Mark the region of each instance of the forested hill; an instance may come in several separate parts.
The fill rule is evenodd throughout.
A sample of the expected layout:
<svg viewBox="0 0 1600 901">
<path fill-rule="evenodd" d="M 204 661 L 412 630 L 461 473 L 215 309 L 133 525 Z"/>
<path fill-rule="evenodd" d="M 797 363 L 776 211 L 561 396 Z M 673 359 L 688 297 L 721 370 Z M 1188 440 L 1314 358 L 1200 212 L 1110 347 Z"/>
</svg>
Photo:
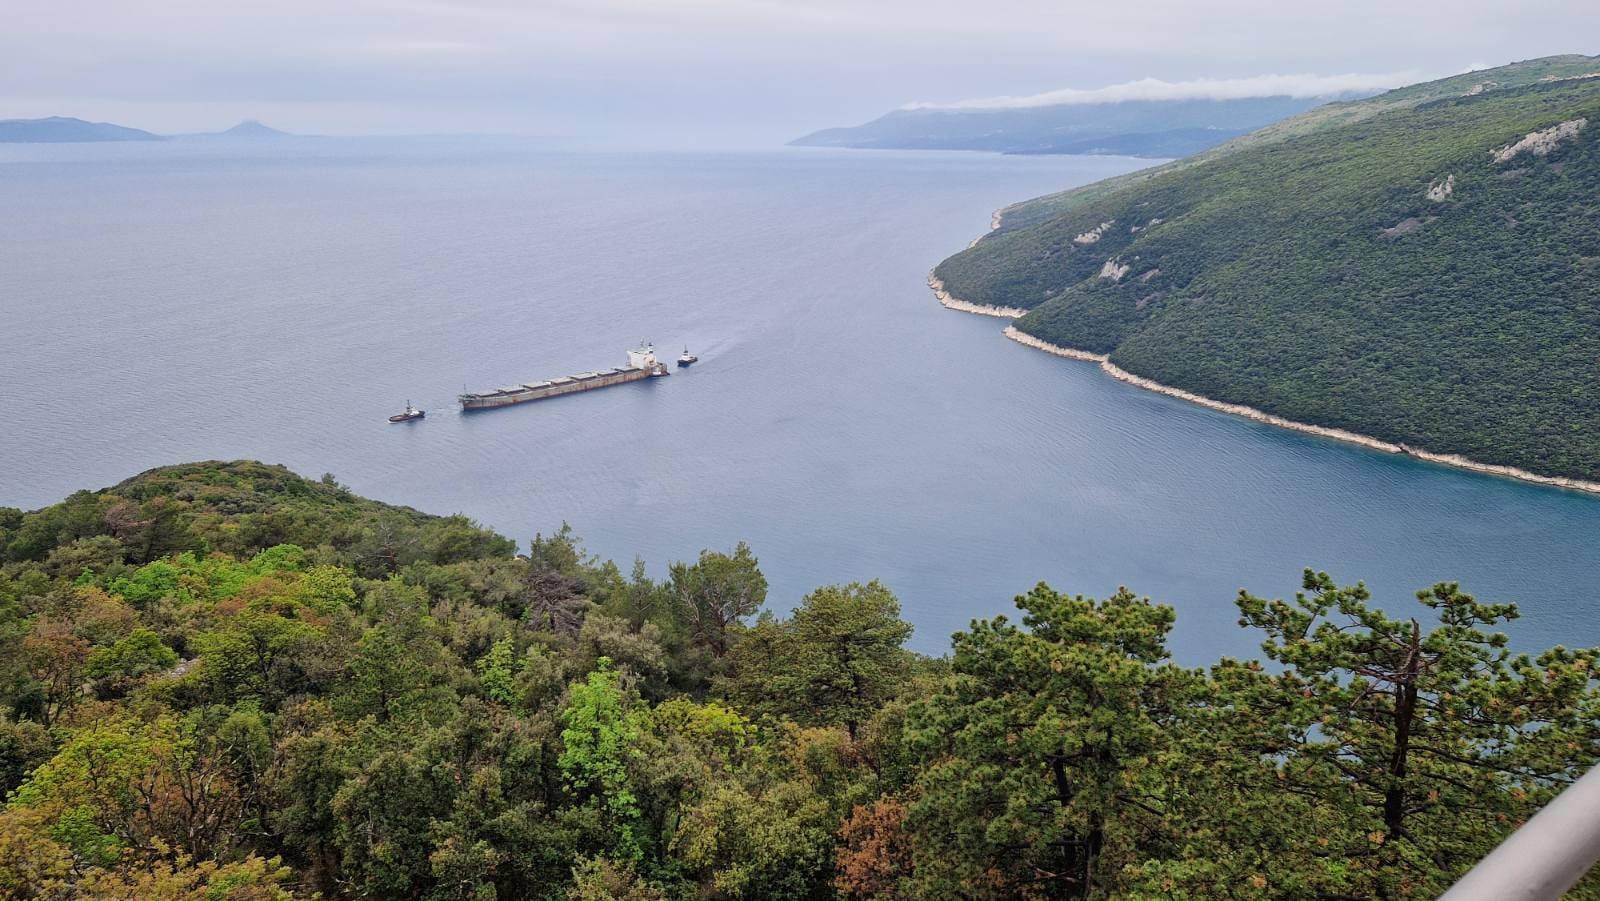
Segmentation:
<svg viewBox="0 0 1600 901">
<path fill-rule="evenodd" d="M 1432 897 L 1595 761 L 1600 744 L 1598 653 L 1557 649 L 1535 658 L 1509 656 L 1494 629 L 1516 613 L 1439 584 L 1384 616 L 1362 590 L 1308 572 L 1305 594 L 1287 602 L 1238 597 L 1239 622 L 1259 636 L 1270 664 L 1223 660 L 1206 669 L 1180 669 L 1166 658 L 1174 611 L 1125 591 L 1103 601 L 1063 595 L 1041 584 L 1016 600 L 1022 621 L 976 620 L 942 660 L 911 655 L 897 598 L 880 583 L 818 587 L 783 617 L 758 612 L 768 597 L 756 556 L 743 545 L 670 566 L 663 581 L 589 557 L 565 527 L 517 547 L 462 517 L 437 517 L 356 497 L 328 477 L 312 482 L 279 467 L 240 461 L 168 467 L 34 512 L 0 509 L 0 898 L 314 899 L 694 899 L 1218 897 Z"/>
<path fill-rule="evenodd" d="M 1017 328 L 1054 344 L 1104 353 L 1125 370 L 1163 383 L 1293 419 L 1550 475 L 1600 478 L 1600 59 L 1560 56 L 1408 88 L 1355 104 L 1321 108 L 1182 163 L 1020 206 L 1006 228 L 942 263 L 935 271 L 952 295 L 966 301 L 1028 309 Z"/>
</svg>

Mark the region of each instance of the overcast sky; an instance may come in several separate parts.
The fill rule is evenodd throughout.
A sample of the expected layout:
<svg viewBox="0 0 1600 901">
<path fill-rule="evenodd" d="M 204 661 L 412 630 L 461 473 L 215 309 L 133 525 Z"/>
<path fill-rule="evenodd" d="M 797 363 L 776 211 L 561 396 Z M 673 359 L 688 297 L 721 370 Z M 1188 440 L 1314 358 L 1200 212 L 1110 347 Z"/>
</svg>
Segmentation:
<svg viewBox="0 0 1600 901">
<path fill-rule="evenodd" d="M 1067 0 L 273 0 L 0 0 L 0 118 L 69 115 L 167 131 L 220 129 L 246 117 L 305 133 L 500 132 L 628 139 L 650 146 L 752 146 L 779 142 L 818 127 L 858 123 L 905 104 L 954 104 L 979 98 L 1018 98 L 1142 81 L 1227 83 L 1257 76 L 1425 77 L 1555 53 L 1600 53 L 1600 0 Z"/>
</svg>

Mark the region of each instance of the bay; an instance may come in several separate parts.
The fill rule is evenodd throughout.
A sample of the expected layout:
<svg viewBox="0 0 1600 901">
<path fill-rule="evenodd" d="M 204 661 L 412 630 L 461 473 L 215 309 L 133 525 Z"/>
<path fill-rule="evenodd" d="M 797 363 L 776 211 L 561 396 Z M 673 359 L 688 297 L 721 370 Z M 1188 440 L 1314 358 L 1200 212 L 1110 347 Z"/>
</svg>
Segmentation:
<svg viewBox="0 0 1600 901">
<path fill-rule="evenodd" d="M 1254 638 L 1233 625 L 1235 593 L 1291 594 L 1305 565 L 1368 584 L 1396 612 L 1433 580 L 1456 579 L 1481 598 L 1523 606 L 1512 637 L 1523 648 L 1600 643 L 1587 576 L 1600 566 L 1600 499 L 1432 466 L 1261 425 L 1160 397 L 1001 338 L 1001 321 L 944 311 L 925 289 L 927 270 L 980 232 L 1002 204 L 1147 165 L 1134 159 L 885 152 L 561 153 L 513 140 L 416 139 L 0 147 L 0 504 L 34 508 L 164 463 L 245 457 L 283 463 L 312 478 L 329 471 L 356 492 L 438 513 L 461 512 L 521 540 L 569 521 L 591 551 L 664 574 L 667 561 L 749 540 L 773 584 L 769 605 L 783 612 L 816 584 L 880 578 L 900 595 L 919 650 L 939 653 L 971 618 L 1012 611 L 1011 597 L 1038 581 L 1100 597 L 1123 585 L 1178 607 L 1175 655 L 1188 664 L 1254 651 Z M 667 379 L 467 416 L 455 410 L 455 393 L 619 365 L 641 338 L 670 359 L 687 345 L 702 362 Z M 404 426 L 384 421 L 410 399 L 429 415 Z"/>
</svg>

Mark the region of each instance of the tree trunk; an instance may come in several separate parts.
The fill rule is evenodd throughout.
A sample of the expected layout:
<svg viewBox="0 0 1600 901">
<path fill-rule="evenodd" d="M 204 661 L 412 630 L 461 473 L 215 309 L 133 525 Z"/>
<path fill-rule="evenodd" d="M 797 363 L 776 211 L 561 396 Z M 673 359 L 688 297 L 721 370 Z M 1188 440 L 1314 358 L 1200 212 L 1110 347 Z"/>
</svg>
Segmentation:
<svg viewBox="0 0 1600 901">
<path fill-rule="evenodd" d="M 1411 636 L 1402 670 L 1397 675 L 1395 690 L 1396 699 L 1394 745 L 1388 769 L 1389 782 L 1384 796 L 1384 821 L 1387 833 L 1391 836 L 1402 834 L 1404 827 L 1406 798 L 1405 780 L 1407 773 L 1409 744 L 1416 708 L 1420 670 L 1420 625 L 1413 619 Z"/>
<path fill-rule="evenodd" d="M 1056 886 L 1050 893 L 1054 898 L 1087 898 L 1089 885 L 1087 874 L 1092 858 L 1092 854 L 1080 853 L 1087 850 L 1086 842 L 1064 838 L 1057 842 L 1060 857 L 1054 878 Z M 1057 804 L 1064 810 L 1071 804 L 1072 794 L 1066 771 L 1065 760 L 1057 755 L 1050 762 Z"/>
</svg>

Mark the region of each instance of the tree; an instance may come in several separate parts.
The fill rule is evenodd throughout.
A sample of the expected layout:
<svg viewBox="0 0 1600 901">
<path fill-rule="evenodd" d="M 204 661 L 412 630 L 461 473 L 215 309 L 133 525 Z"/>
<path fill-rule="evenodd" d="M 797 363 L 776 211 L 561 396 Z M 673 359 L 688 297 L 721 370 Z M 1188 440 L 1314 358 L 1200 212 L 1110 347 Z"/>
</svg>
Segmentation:
<svg viewBox="0 0 1600 901">
<path fill-rule="evenodd" d="M 51 757 L 54 751 L 48 730 L 41 724 L 28 721 L 16 721 L 0 716 L 0 797 L 4 797 L 20 784 L 35 767 Z"/>
<path fill-rule="evenodd" d="M 69 622 L 47 615 L 36 618 L 21 645 L 22 655 L 28 676 L 40 686 L 43 697 L 39 712 L 41 722 L 48 727 L 82 696 L 84 669 L 92 649 L 89 642 L 77 635 Z"/>
<path fill-rule="evenodd" d="M 201 655 L 200 677 L 218 700 L 259 699 L 270 708 L 308 684 L 306 667 L 315 647 L 326 635 L 320 628 L 300 618 L 284 615 L 267 602 L 251 605 L 213 630 L 194 636 L 193 645 Z"/>
<path fill-rule="evenodd" d="M 570 901 L 665 901 L 667 894 L 640 876 L 629 862 L 595 857 L 579 860 L 573 867 L 573 886 L 566 896 Z"/>
<path fill-rule="evenodd" d="M 516 696 L 515 687 L 516 667 L 514 643 L 510 637 L 498 640 L 483 657 L 479 659 L 477 666 L 480 674 L 480 682 L 485 696 L 495 701 L 506 704 L 514 703 Z"/>
<path fill-rule="evenodd" d="M 129 549 L 131 560 L 136 563 L 145 563 L 189 548 L 192 544 L 189 529 L 188 517 L 178 502 L 166 497 L 157 496 L 136 507 L 128 501 L 115 502 L 104 514 L 106 527 Z"/>
<path fill-rule="evenodd" d="M 110 866 L 125 852 L 148 854 L 160 847 L 201 860 L 232 849 L 242 803 L 212 736 L 167 716 L 148 723 L 120 717 L 77 730 L 51 759 L 38 767 L 14 794 L 9 808 L 21 821 L 38 823 L 51 838 L 66 846 L 78 860 L 93 866 Z"/>
<path fill-rule="evenodd" d="M 1117 892 L 1120 872 L 1164 826 L 1158 759 L 1178 729 L 1198 677 L 1164 662 L 1174 611 L 1122 590 L 1103 602 L 1060 594 L 1042 584 L 1017 600 L 1025 629 L 999 616 L 954 636 L 953 672 L 940 692 L 913 709 L 912 732 L 927 756 L 907 822 L 915 836 L 918 893 L 931 896 L 1084 898 Z"/>
<path fill-rule="evenodd" d="M 523 618 L 532 628 L 560 635 L 574 635 L 581 626 L 589 603 L 580 574 L 582 555 L 568 525 L 564 523 L 559 531 L 547 539 L 538 533 L 531 542 L 527 570 L 523 584 Z"/>
<path fill-rule="evenodd" d="M 675 563 L 670 568 L 669 589 L 679 608 L 681 619 L 686 622 L 695 641 L 708 648 L 720 659 L 729 648 L 728 631 L 743 619 L 758 611 L 766 599 L 767 581 L 758 568 L 758 562 L 747 544 L 739 542 L 732 555 L 704 550 L 695 564 Z"/>
<path fill-rule="evenodd" d="M 423 643 L 413 640 L 396 626 L 382 625 L 366 630 L 359 642 L 348 670 L 348 682 L 342 699 L 347 712 L 356 716 L 373 715 L 382 723 L 402 714 L 411 707 L 433 680 L 427 665 L 431 658 L 415 653 Z"/>
<path fill-rule="evenodd" d="M 822 899 L 834 897 L 830 886 L 838 825 L 847 806 L 833 781 L 848 749 L 843 735 L 836 730 L 801 730 L 790 726 L 778 744 L 763 749 L 773 755 L 757 765 L 739 768 L 707 784 L 702 795 L 686 812 L 674 836 L 674 858 L 699 885 L 699 896 L 736 899 Z"/>
<path fill-rule="evenodd" d="M 661 631 L 650 622 L 636 629 L 627 620 L 595 612 L 586 616 L 570 656 L 580 672 L 592 669 L 600 658 L 606 658 L 633 680 L 642 693 L 654 698 L 662 689 L 661 683 L 666 671 L 666 657 L 661 645 Z"/>
<path fill-rule="evenodd" d="M 1416 618 L 1394 619 L 1369 605 L 1370 594 L 1363 585 L 1339 587 L 1327 574 L 1308 571 L 1292 604 L 1240 594 L 1241 624 L 1263 630 L 1265 655 L 1284 669 L 1279 675 L 1258 678 L 1249 703 L 1281 724 L 1284 744 L 1268 750 L 1280 760 L 1280 789 L 1310 796 L 1338 826 L 1314 837 L 1328 847 L 1344 892 L 1399 897 L 1435 896 L 1498 843 L 1517 824 L 1594 764 L 1597 745 L 1595 670 L 1600 651 L 1554 648 L 1536 657 L 1510 654 L 1504 634 L 1483 631 L 1517 616 L 1514 605 L 1481 604 L 1453 583 L 1440 583 L 1416 596 L 1439 623 L 1426 631 Z"/>
<path fill-rule="evenodd" d="M 277 753 L 284 759 L 281 769 L 270 786 L 275 804 L 268 816 L 268 824 L 273 834 L 280 837 L 284 846 L 296 850 L 301 858 L 307 861 L 313 882 L 332 893 L 340 867 L 338 848 L 339 817 L 333 810 L 343 784 L 357 774 L 357 764 L 347 746 L 347 740 L 337 729 L 325 727 L 309 733 L 290 735 L 278 744 Z"/>
<path fill-rule="evenodd" d="M 648 716 L 621 688 L 618 675 L 606 657 L 601 659 L 585 681 L 571 685 L 568 702 L 561 714 L 563 749 L 558 762 L 567 784 L 586 805 L 599 812 L 611 835 L 610 846 L 622 859 L 638 860 L 644 852 L 644 838 L 639 827 L 642 817 L 640 802 L 628 769 L 644 734 L 648 729 Z"/>
<path fill-rule="evenodd" d="M 345 780 L 337 790 L 331 806 L 335 821 L 333 840 L 341 855 L 341 875 L 352 882 L 356 893 L 380 897 L 418 897 L 433 883 L 431 826 L 439 811 L 450 809 L 450 786 L 443 773 L 436 773 L 414 748 L 380 751 L 362 764 L 359 774 Z"/>
<path fill-rule="evenodd" d="M 83 676 L 96 681 L 96 691 L 104 697 L 123 693 L 140 680 L 152 674 L 169 670 L 179 661 L 176 652 L 166 646 L 154 631 L 140 627 L 112 645 L 94 649 L 88 656 L 83 669 Z"/>
<path fill-rule="evenodd" d="M 112 870 L 94 870 L 86 874 L 81 885 L 87 897 L 154 899 L 165 901 L 211 901 L 225 897 L 231 901 L 292 901 L 294 895 L 283 886 L 292 880 L 294 873 L 277 858 L 265 859 L 252 854 L 236 861 L 194 860 L 191 856 L 180 853 L 170 860 L 160 857 L 141 866 L 124 865 Z"/>
<path fill-rule="evenodd" d="M 747 709 L 788 718 L 805 725 L 844 726 L 854 741 L 860 726 L 891 697 L 909 674 L 911 656 L 902 647 L 913 627 L 899 618 L 899 604 L 887 587 L 875 582 L 819 588 L 806 597 L 787 622 L 764 616 L 748 629 L 728 655 L 729 675 L 722 683 L 726 691 Z"/>
<path fill-rule="evenodd" d="M 909 658 L 902 646 L 912 633 L 912 626 L 900 619 L 898 600 L 879 582 L 824 587 L 808 594 L 789 622 L 791 656 L 785 671 L 772 684 L 778 695 L 791 697 L 797 706 L 789 714 L 801 724 L 823 725 L 844 724 L 852 740 L 856 739 L 858 727 L 891 696 L 909 672 Z"/>
<path fill-rule="evenodd" d="M 895 899 L 912 897 L 901 891 L 901 882 L 911 876 L 914 868 L 910 839 L 905 830 L 906 807 L 901 801 L 891 798 L 882 798 L 870 804 L 856 806 L 839 830 L 840 844 L 836 858 L 837 874 L 833 886 L 847 898 Z"/>
</svg>

